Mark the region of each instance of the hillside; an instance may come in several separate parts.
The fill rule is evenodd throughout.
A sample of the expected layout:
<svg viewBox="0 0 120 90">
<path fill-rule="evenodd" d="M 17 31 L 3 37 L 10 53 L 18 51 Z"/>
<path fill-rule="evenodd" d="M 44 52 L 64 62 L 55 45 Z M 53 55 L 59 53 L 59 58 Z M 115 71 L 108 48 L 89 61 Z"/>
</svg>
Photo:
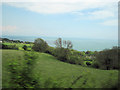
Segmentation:
<svg viewBox="0 0 120 90">
<path fill-rule="evenodd" d="M 36 61 L 33 69 L 32 70 L 32 76 L 39 81 L 40 84 L 41 82 L 41 87 L 47 87 L 49 88 L 50 86 L 46 84 L 46 86 L 43 85 L 43 81 L 44 83 L 47 79 L 48 81 L 48 83 L 53 82 L 54 82 L 59 86 L 57 87 L 72 88 L 98 88 L 107 87 L 105 88 L 115 87 L 117 83 L 118 79 L 118 71 L 116 70 L 102 70 L 85 67 L 83 67 L 79 65 L 75 65 L 62 62 L 58 60 L 54 57 L 48 54 L 42 53 L 38 53 L 36 51 L 36 54 L 38 54 L 38 57 Z M 15 59 L 19 60 L 20 64 L 21 62 L 21 67 L 24 66 L 22 62 L 24 61 L 23 54 L 24 56 L 24 51 L 12 50 L 2 50 L 2 55 L 3 75 L 3 87 L 10 87 L 11 85 L 10 80 L 12 79 L 8 76 L 10 76 L 10 71 L 9 73 L 8 66 L 9 62 L 10 62 Z"/>
</svg>

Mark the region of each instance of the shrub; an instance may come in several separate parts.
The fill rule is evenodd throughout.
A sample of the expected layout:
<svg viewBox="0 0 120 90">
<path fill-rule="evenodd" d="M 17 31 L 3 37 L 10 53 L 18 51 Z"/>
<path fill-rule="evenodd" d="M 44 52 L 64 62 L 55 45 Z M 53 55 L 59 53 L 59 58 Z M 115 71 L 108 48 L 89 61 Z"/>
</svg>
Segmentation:
<svg viewBox="0 0 120 90">
<path fill-rule="evenodd" d="M 27 46 L 25 44 L 22 48 L 25 50 L 27 50 Z"/>
<path fill-rule="evenodd" d="M 56 48 L 55 51 L 55 56 L 60 60 L 66 62 L 68 57 L 68 54 L 69 50 L 64 48 Z"/>
<path fill-rule="evenodd" d="M 50 54 L 54 56 L 55 56 L 55 49 L 56 48 L 52 47 L 49 46 L 45 52 L 46 53 Z"/>
<path fill-rule="evenodd" d="M 39 38 L 35 40 L 34 43 L 33 48 L 32 46 L 33 50 L 40 52 L 46 52 L 46 51 L 48 47 L 48 45 L 43 39 Z"/>
</svg>

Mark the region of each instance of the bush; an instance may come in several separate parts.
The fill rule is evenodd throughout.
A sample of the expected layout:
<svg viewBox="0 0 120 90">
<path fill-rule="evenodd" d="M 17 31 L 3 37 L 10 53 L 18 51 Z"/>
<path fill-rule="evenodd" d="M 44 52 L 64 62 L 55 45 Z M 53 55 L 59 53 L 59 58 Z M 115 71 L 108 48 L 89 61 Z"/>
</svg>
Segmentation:
<svg viewBox="0 0 120 90">
<path fill-rule="evenodd" d="M 34 51 L 42 52 L 46 52 L 46 51 L 48 47 L 48 45 L 43 39 L 39 38 L 37 39 L 36 39 L 32 48 Z"/>
<path fill-rule="evenodd" d="M 79 56 L 75 55 L 77 56 L 71 55 L 69 55 L 69 57 L 67 61 L 68 62 L 72 64 L 83 65 L 83 58 Z"/>
<path fill-rule="evenodd" d="M 46 53 L 50 54 L 54 56 L 55 56 L 55 49 L 56 48 L 52 47 L 49 46 L 45 52 Z"/>
<path fill-rule="evenodd" d="M 57 58 L 62 61 L 66 62 L 68 58 L 68 56 L 69 50 L 64 48 L 56 48 L 55 51 L 55 53 L 54 53 Z"/>
<path fill-rule="evenodd" d="M 27 50 L 27 46 L 25 44 L 22 48 L 25 50 Z"/>
</svg>

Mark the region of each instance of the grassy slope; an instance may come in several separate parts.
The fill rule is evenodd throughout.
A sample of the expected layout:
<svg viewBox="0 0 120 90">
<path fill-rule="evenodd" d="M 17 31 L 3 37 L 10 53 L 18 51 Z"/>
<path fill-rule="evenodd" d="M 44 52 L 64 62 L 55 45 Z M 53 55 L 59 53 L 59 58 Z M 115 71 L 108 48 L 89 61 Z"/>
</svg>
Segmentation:
<svg viewBox="0 0 120 90">
<path fill-rule="evenodd" d="M 37 61 L 32 71 L 33 73 L 33 77 L 38 79 L 40 81 L 44 82 L 46 79 L 51 78 L 53 79 L 51 80 L 58 82 L 56 83 L 60 83 L 60 87 L 71 87 L 90 88 L 95 88 L 93 87 L 99 88 L 104 86 L 105 87 L 112 87 L 117 83 L 118 77 L 118 71 L 116 70 L 108 70 L 110 71 L 104 70 L 100 70 L 91 68 L 83 67 L 79 65 L 74 65 L 66 63 L 56 60 L 56 58 L 50 55 L 43 53 L 39 53 L 39 58 L 35 61 Z M 20 61 L 20 64 L 23 60 L 23 55 L 24 55 L 23 51 L 11 50 L 3 50 L 3 58 L 2 56 L 3 62 L 3 87 L 9 87 L 9 83 L 10 79 L 9 74 L 10 74 L 6 67 L 7 67 L 8 63 L 12 60 L 16 59 Z M 73 82 L 73 86 L 72 84 Z"/>
</svg>

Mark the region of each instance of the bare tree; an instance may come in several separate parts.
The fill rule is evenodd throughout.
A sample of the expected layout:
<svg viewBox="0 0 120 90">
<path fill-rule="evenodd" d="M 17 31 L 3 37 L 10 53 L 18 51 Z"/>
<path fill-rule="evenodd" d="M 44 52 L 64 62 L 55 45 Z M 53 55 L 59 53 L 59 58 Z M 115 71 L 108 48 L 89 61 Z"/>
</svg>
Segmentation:
<svg viewBox="0 0 120 90">
<path fill-rule="evenodd" d="M 60 48 L 62 48 L 62 40 L 63 39 L 59 38 L 55 41 L 55 45 Z"/>
<path fill-rule="evenodd" d="M 71 49 L 73 46 L 72 42 L 68 40 L 69 41 L 63 40 L 63 42 L 61 38 L 59 38 L 55 41 L 55 45 L 59 48 L 65 47 L 63 48 Z"/>
<path fill-rule="evenodd" d="M 67 49 L 71 49 L 73 46 L 71 41 L 67 41 Z"/>
<path fill-rule="evenodd" d="M 66 49 L 67 47 L 67 41 L 65 39 L 63 42 L 63 45 Z"/>
</svg>

